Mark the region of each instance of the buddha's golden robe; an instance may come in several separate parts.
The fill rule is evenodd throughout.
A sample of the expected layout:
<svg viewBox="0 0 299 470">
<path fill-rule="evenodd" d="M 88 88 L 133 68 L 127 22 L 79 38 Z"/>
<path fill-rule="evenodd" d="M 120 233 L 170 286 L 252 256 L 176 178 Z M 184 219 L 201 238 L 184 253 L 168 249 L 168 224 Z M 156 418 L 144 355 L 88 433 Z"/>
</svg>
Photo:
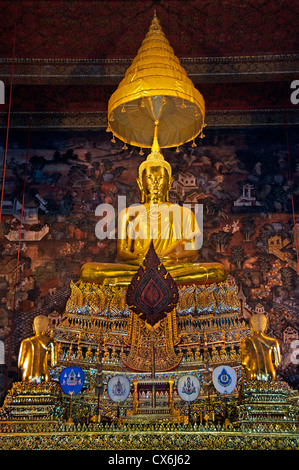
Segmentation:
<svg viewBox="0 0 299 470">
<path fill-rule="evenodd" d="M 34 326 L 35 336 L 25 339 L 21 342 L 18 359 L 18 365 L 22 371 L 22 381 L 26 381 L 39 383 L 44 381 L 48 382 L 50 379 L 48 368 L 48 356 L 50 353 L 51 361 L 51 365 L 55 366 L 57 362 L 57 352 L 56 341 L 45 333 L 49 324 L 49 318 L 43 315 L 37 315 L 34 320 Z"/>
<path fill-rule="evenodd" d="M 253 314 L 250 319 L 251 335 L 243 340 L 241 344 L 241 353 L 242 363 L 247 380 L 254 380 L 267 381 L 276 379 L 276 368 L 280 366 L 281 358 L 280 347 L 278 342 L 275 338 L 269 337 L 264 334 L 267 324 L 267 317 L 263 314 Z"/>
<path fill-rule="evenodd" d="M 151 204 L 147 203 L 125 209 L 120 215 L 119 225 L 117 258 L 120 263 L 87 263 L 82 266 L 80 277 L 84 282 L 107 283 L 122 285 L 128 285 L 142 263 L 152 240 L 157 254 L 161 261 L 177 283 L 208 283 L 224 281 L 226 277 L 226 271 L 223 265 L 219 263 L 196 263 L 200 246 L 200 239 L 201 233 L 194 213 L 187 207 L 165 202 L 160 204 Z"/>
</svg>

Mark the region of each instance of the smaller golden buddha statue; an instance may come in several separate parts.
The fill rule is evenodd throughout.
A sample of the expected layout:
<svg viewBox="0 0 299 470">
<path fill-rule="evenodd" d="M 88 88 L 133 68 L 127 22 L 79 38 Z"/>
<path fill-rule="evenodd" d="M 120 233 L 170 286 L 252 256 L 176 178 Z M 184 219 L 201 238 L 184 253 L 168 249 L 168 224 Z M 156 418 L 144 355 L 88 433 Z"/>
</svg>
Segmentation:
<svg viewBox="0 0 299 470">
<path fill-rule="evenodd" d="M 34 318 L 33 328 L 36 335 L 22 341 L 19 352 L 18 365 L 22 370 L 22 382 L 28 381 L 33 383 L 48 382 L 50 378 L 48 370 L 48 354 L 51 353 L 51 365 L 55 366 L 57 362 L 57 352 L 56 341 L 46 334 L 49 324 L 49 320 L 47 316 L 39 315 Z"/>
<path fill-rule="evenodd" d="M 279 343 L 276 339 L 269 337 L 264 334 L 267 326 L 267 319 L 265 315 L 261 313 L 255 314 L 250 318 L 251 335 L 241 342 L 241 352 L 242 364 L 245 370 L 246 378 L 248 380 L 254 380 L 267 381 L 276 379 L 276 372 L 275 368 L 279 366 L 281 360 Z"/>
</svg>

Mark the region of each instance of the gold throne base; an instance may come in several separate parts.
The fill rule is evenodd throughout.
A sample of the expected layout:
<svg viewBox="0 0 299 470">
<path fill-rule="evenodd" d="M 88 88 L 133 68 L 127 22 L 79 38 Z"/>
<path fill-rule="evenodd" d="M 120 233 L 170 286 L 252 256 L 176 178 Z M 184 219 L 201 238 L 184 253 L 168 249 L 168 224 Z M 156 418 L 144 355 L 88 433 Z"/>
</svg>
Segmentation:
<svg viewBox="0 0 299 470">
<path fill-rule="evenodd" d="M 54 336 L 58 343 L 65 348 L 65 344 L 70 344 L 74 348 L 68 352 L 68 357 L 74 357 L 76 364 L 80 367 L 88 361 L 87 352 L 85 358 L 79 358 L 81 345 L 86 348 L 93 341 L 93 353 L 96 358 L 96 349 L 101 342 L 103 346 L 103 366 L 110 369 L 114 359 L 120 368 L 122 362 L 128 370 L 139 372 L 151 372 L 151 354 L 150 350 L 151 332 L 144 321 L 131 311 L 126 303 L 127 287 L 111 286 L 103 286 L 80 281 L 76 283 L 71 282 L 71 293 L 66 306 L 66 320 L 56 327 L 54 331 Z M 179 301 L 175 310 L 169 313 L 157 326 L 154 331 L 155 355 L 155 372 L 161 372 L 175 370 L 180 364 L 183 357 L 183 349 L 179 347 L 181 339 L 182 332 L 187 334 L 192 326 L 192 330 L 198 335 L 200 331 L 209 335 L 209 331 L 230 330 L 230 324 L 237 321 L 240 304 L 238 297 L 238 290 L 233 280 L 228 280 L 219 284 L 182 286 L 179 287 Z M 59 356 L 66 363 L 65 352 L 60 347 Z M 244 325 L 238 324 L 241 330 L 249 330 Z M 237 323 L 231 326 L 236 329 Z M 202 325 L 199 331 L 198 324 Z M 233 340 L 237 341 L 234 335 Z"/>
<path fill-rule="evenodd" d="M 60 389 L 58 384 L 54 382 L 43 382 L 38 384 L 27 382 L 14 382 L 5 399 L 3 406 L 0 410 L 0 422 L 7 421 L 20 422 L 57 421 L 63 410 L 60 403 L 59 397 Z"/>
<path fill-rule="evenodd" d="M 298 427 L 298 413 L 299 409 L 298 404 L 298 392 L 292 390 L 286 382 L 273 380 L 265 382 L 256 380 L 248 381 L 244 380 L 242 395 L 242 402 L 238 407 L 238 412 L 239 418 L 236 425 L 246 429 L 256 430 L 264 426 L 273 427 L 273 430 L 280 430 L 285 431 L 290 430 L 295 431 Z"/>
</svg>

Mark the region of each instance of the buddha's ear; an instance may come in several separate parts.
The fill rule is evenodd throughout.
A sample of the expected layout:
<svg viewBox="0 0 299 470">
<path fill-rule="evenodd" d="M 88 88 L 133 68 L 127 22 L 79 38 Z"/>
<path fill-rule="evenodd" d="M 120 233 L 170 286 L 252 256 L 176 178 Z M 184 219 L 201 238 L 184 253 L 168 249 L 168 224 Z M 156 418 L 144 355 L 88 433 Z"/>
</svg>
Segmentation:
<svg viewBox="0 0 299 470">
<path fill-rule="evenodd" d="M 145 201 L 144 193 L 143 188 L 142 181 L 138 178 L 136 179 L 138 187 L 141 193 L 141 203 L 144 203 Z"/>
<path fill-rule="evenodd" d="M 166 202 L 169 202 L 169 192 L 171 188 L 173 182 L 173 178 L 171 176 L 169 179 L 169 183 L 167 192 L 166 197 Z"/>
<path fill-rule="evenodd" d="M 136 180 L 138 187 L 141 192 L 143 192 L 143 187 L 142 182 L 139 177 L 136 179 Z"/>
</svg>

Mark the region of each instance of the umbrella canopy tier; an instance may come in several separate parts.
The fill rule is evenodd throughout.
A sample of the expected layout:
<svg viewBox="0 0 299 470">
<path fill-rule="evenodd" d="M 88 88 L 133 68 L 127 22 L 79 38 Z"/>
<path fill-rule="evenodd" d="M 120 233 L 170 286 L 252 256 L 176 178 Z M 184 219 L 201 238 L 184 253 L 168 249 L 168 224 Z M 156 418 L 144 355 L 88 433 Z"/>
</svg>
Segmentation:
<svg viewBox="0 0 299 470">
<path fill-rule="evenodd" d="M 205 109 L 205 104 L 202 96 L 193 84 L 180 64 L 162 30 L 158 20 L 155 16 L 148 32 L 136 56 L 117 89 L 111 97 L 108 104 L 108 117 L 110 129 L 116 137 L 125 142 L 132 145 L 148 148 L 152 146 L 155 124 L 158 124 L 158 140 L 161 148 L 177 146 L 194 139 L 200 134 L 204 125 Z"/>
</svg>

